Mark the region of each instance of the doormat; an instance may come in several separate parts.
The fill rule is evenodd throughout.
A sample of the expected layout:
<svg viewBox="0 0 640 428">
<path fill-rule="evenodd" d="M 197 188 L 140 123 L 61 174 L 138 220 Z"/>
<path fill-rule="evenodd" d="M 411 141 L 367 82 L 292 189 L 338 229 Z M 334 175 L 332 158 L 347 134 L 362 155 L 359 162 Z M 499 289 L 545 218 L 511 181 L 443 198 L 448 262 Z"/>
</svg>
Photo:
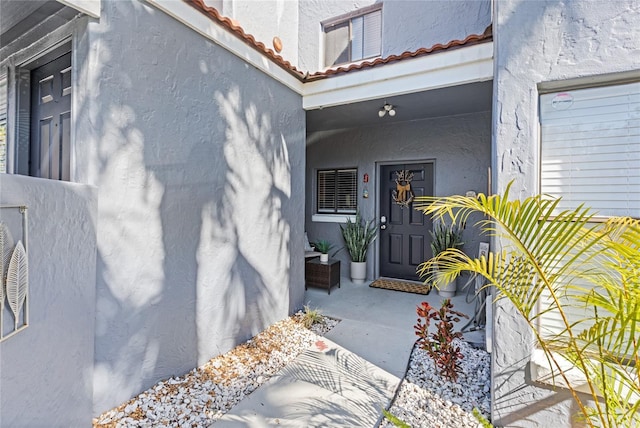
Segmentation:
<svg viewBox="0 0 640 428">
<path fill-rule="evenodd" d="M 377 288 L 393 290 L 425 295 L 429 294 L 431 287 L 420 283 L 407 282 L 405 281 L 387 279 L 383 278 L 379 278 L 370 284 L 370 287 Z"/>
</svg>

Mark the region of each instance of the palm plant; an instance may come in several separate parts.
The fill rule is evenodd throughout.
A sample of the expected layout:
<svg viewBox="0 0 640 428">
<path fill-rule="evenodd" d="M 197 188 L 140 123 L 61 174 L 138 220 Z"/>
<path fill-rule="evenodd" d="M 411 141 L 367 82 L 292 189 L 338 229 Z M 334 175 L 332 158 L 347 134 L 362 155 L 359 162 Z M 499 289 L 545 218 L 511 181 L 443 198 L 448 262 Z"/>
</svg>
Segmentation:
<svg viewBox="0 0 640 428">
<path fill-rule="evenodd" d="M 499 242 L 501 250 L 480 259 L 472 258 L 457 249 L 449 249 L 420 265 L 419 272 L 435 277 L 433 267 L 438 266 L 447 281 L 466 271 L 481 275 L 487 279 L 487 286 L 495 287 L 499 298 L 507 298 L 528 323 L 555 374 L 570 391 L 587 423 L 591 426 L 640 426 L 640 339 L 636 326 L 640 325 L 640 220 L 628 218 L 613 218 L 604 223 L 594 223 L 592 211 L 581 206 L 576 209 L 557 212 L 558 201 L 535 196 L 519 201 L 509 201 L 509 185 L 504 195 L 469 197 L 417 197 L 414 206 L 425 214 L 441 220 L 448 218 L 455 223 L 463 225 L 473 212 L 485 216 L 475 224 Z M 563 360 L 567 360 L 585 375 L 590 404 L 578 393 L 569 380 Z M 540 330 L 539 319 L 552 313 L 558 314 L 562 322 L 561 331 L 549 332 Z M 577 310 L 583 314 L 579 319 L 569 316 Z"/>
<path fill-rule="evenodd" d="M 373 219 L 366 222 L 358 211 L 354 222 L 352 222 L 349 217 L 345 226 L 340 225 L 340 227 L 345 244 L 353 262 L 366 262 L 366 256 L 368 248 L 375 239 L 377 234 L 377 226 Z"/>
</svg>

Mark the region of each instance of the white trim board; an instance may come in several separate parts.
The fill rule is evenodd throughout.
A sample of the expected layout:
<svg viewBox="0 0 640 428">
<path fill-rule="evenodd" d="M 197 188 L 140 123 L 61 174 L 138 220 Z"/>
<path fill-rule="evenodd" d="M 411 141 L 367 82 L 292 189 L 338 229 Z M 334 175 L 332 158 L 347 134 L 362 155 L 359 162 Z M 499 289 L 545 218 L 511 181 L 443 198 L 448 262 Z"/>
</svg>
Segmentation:
<svg viewBox="0 0 640 428">
<path fill-rule="evenodd" d="M 146 0 L 147 3 L 159 9 L 286 86 L 303 96 L 303 110 L 311 110 L 326 107 L 465 84 L 493 80 L 493 42 L 489 42 L 399 61 L 379 66 L 342 74 L 319 80 L 303 83 L 276 64 L 268 57 L 248 45 L 221 25 L 186 3 L 174 0 Z"/>
<path fill-rule="evenodd" d="M 101 0 L 56 0 L 60 3 L 75 9 L 90 16 L 94 18 L 100 18 L 101 6 Z"/>
<path fill-rule="evenodd" d="M 310 110 L 368 100 L 381 98 L 470 83 L 493 80 L 493 42 L 481 44 L 399 61 L 385 65 L 348 73 L 320 80 L 305 83 L 303 94 L 303 109 Z"/>
</svg>

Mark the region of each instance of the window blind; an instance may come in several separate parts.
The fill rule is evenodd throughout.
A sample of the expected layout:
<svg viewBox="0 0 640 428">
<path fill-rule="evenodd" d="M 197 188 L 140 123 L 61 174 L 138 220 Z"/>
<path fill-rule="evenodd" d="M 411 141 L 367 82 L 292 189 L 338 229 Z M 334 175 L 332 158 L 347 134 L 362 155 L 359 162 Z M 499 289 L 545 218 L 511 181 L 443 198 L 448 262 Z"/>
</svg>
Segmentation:
<svg viewBox="0 0 640 428">
<path fill-rule="evenodd" d="M 357 208 L 357 169 L 336 169 L 332 170 L 319 170 L 317 173 L 317 213 L 355 213 Z"/>
<path fill-rule="evenodd" d="M 640 82 L 627 84 L 544 94 L 540 98 L 541 146 L 541 193 L 562 198 L 558 210 L 575 208 L 582 203 L 596 211 L 599 216 L 628 216 L 640 218 Z"/>
<path fill-rule="evenodd" d="M 361 58 L 367 58 L 377 56 L 381 54 L 382 23 L 382 10 L 378 10 L 363 16 L 363 41 L 362 54 Z"/>
</svg>

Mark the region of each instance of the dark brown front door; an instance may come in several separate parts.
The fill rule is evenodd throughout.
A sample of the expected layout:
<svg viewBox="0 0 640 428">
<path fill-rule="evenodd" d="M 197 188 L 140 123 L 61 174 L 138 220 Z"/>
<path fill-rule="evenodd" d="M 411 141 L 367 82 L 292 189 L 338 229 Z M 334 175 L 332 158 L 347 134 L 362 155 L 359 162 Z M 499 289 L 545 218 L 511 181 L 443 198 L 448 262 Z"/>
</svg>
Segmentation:
<svg viewBox="0 0 640 428">
<path fill-rule="evenodd" d="M 39 177 L 70 181 L 70 148 L 71 92 L 71 53 L 68 53 L 31 71 L 31 134 L 29 175 Z"/>
<path fill-rule="evenodd" d="M 412 196 L 433 195 L 433 182 L 434 168 L 432 163 L 421 163 L 419 164 L 409 164 L 387 165 L 381 166 L 380 201 L 380 275 L 387 277 L 412 280 L 420 280 L 415 270 L 419 264 L 431 257 L 430 240 L 429 232 L 432 228 L 431 220 L 420 212 L 413 209 L 413 204 L 409 202 Z"/>
</svg>

